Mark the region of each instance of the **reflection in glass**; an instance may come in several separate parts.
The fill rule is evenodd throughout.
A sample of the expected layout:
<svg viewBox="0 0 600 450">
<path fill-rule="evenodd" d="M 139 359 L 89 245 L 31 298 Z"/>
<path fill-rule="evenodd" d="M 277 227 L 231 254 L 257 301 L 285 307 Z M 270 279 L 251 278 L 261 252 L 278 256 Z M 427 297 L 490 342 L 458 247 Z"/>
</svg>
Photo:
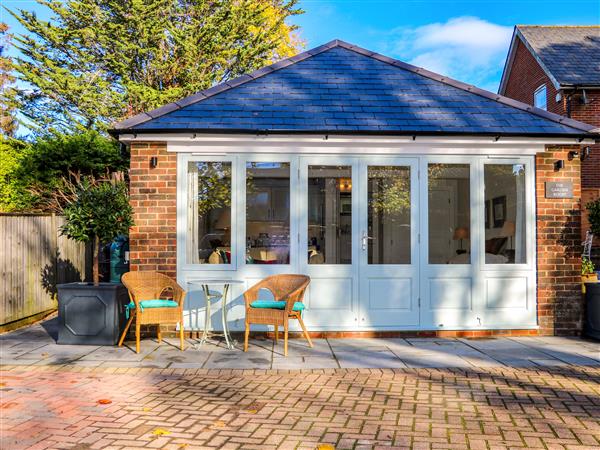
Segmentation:
<svg viewBox="0 0 600 450">
<path fill-rule="evenodd" d="M 368 231 L 368 260 L 368 264 L 411 264 L 411 222 L 410 167 L 398 166 L 368 166 Z"/>
<path fill-rule="evenodd" d="M 429 232 L 429 264 L 469 264 L 471 260 L 470 221 L 470 173 L 469 164 L 428 164 L 428 194 L 429 208 L 428 212 Z"/>
<path fill-rule="evenodd" d="M 231 264 L 231 162 L 188 162 L 188 221 L 187 262 L 191 264 Z"/>
<path fill-rule="evenodd" d="M 308 166 L 308 264 L 351 264 L 352 260 L 351 249 L 352 223 L 352 179 L 351 166 Z"/>
<path fill-rule="evenodd" d="M 290 234 L 290 163 L 268 162 L 247 162 L 246 167 L 246 264 L 289 264 Z"/>
<path fill-rule="evenodd" d="M 526 263 L 526 230 L 525 213 L 526 209 L 525 174 L 525 164 L 484 164 L 485 201 L 485 264 L 501 264 Z"/>
</svg>

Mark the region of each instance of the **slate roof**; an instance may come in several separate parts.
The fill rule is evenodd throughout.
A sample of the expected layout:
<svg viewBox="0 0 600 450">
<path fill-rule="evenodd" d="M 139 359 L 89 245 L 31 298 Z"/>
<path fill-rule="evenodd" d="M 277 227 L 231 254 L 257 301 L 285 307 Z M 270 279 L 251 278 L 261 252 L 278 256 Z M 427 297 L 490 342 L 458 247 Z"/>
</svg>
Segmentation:
<svg viewBox="0 0 600 450">
<path fill-rule="evenodd" d="M 600 26 L 528 26 L 520 25 L 516 27 L 521 37 L 545 70 L 560 86 L 600 86 Z"/>
<path fill-rule="evenodd" d="M 292 133 L 438 135 L 586 136 L 592 127 L 477 88 L 340 41 L 336 40 L 329 43 L 149 112 L 138 115 L 115 125 L 113 134 L 150 132 L 247 133 Z"/>
</svg>

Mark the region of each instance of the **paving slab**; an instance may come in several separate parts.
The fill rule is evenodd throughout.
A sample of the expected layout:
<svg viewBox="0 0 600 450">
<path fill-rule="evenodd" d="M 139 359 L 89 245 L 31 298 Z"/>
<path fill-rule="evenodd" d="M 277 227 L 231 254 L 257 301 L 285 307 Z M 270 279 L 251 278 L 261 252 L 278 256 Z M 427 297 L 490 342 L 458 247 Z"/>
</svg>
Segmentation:
<svg viewBox="0 0 600 450">
<path fill-rule="evenodd" d="M 289 356 L 286 358 L 274 358 L 271 368 L 277 370 L 297 370 L 320 369 L 335 369 L 340 368 L 338 361 L 332 356 L 328 358 L 323 357 L 301 356 Z"/>
<path fill-rule="evenodd" d="M 200 347 L 198 339 L 185 338 L 185 351 L 180 351 L 178 338 L 168 337 L 159 344 L 155 337 L 141 340 L 141 354 L 135 354 L 135 342 L 128 341 L 122 347 L 98 346 L 63 346 L 55 344 L 56 318 L 21 329 L 0 335 L 0 364 L 20 366 L 46 366 L 119 368 L 220 369 L 266 369 L 297 370 L 344 368 L 470 368 L 519 367 L 523 368 L 572 366 L 579 367 L 600 367 L 600 343 L 572 337 L 548 337 L 544 336 L 476 339 L 432 338 L 389 338 L 313 339 L 314 348 L 310 347 L 305 339 L 290 339 L 288 345 L 288 357 L 283 357 L 283 338 L 275 345 L 272 339 L 251 338 L 247 354 L 242 351 L 243 342 L 236 342 L 234 350 L 227 349 L 222 338 L 212 339 Z"/>
<path fill-rule="evenodd" d="M 335 356 L 341 368 L 405 368 L 408 366 L 402 360 L 388 349 L 377 351 L 372 350 L 350 351 L 335 351 Z"/>
<path fill-rule="evenodd" d="M 250 354 L 232 351 L 231 355 L 212 353 L 202 368 L 211 369 L 270 369 L 272 362 L 272 356 L 266 352 Z"/>
</svg>

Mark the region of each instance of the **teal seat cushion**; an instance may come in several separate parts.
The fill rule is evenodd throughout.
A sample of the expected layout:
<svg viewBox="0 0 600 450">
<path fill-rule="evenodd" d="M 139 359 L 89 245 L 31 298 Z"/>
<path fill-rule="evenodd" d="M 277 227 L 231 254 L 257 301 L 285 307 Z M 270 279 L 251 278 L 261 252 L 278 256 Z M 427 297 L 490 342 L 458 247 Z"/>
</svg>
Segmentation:
<svg viewBox="0 0 600 450">
<path fill-rule="evenodd" d="M 174 300 L 162 299 L 154 299 L 150 300 L 145 300 L 140 302 L 140 306 L 142 310 L 145 308 L 154 308 L 173 307 L 177 307 L 178 303 Z"/>
<path fill-rule="evenodd" d="M 286 303 L 285 301 L 265 300 L 256 300 L 252 302 L 249 305 L 253 308 L 280 309 L 285 309 Z M 293 311 L 302 311 L 305 309 L 305 305 L 301 302 L 295 302 L 294 304 Z"/>
<path fill-rule="evenodd" d="M 139 302 L 140 306 L 140 310 L 143 312 L 144 308 L 169 308 L 178 307 L 178 303 L 176 301 L 165 299 L 154 299 L 150 300 L 146 300 Z M 129 315 L 130 310 L 135 310 L 135 303 L 131 301 L 125 308 L 125 314 L 127 319 L 129 319 Z"/>
</svg>

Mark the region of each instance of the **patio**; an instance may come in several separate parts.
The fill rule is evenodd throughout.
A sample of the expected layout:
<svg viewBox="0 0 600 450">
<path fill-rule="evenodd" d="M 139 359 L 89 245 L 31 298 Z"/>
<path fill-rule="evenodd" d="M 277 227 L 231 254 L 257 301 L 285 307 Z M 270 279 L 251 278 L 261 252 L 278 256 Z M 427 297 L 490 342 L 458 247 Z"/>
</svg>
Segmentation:
<svg viewBox="0 0 600 450">
<path fill-rule="evenodd" d="M 587 367 L 600 367 L 600 343 L 577 338 L 555 337 L 519 337 L 480 339 L 448 338 L 326 339 L 314 339 L 314 348 L 310 349 L 304 339 L 290 339 L 288 358 L 284 357 L 282 340 L 276 345 L 268 339 L 252 339 L 247 354 L 241 351 L 241 342 L 237 343 L 236 350 L 227 350 L 222 342 L 206 344 L 198 349 L 194 348 L 199 340 L 187 338 L 185 352 L 179 351 L 177 339 L 164 339 L 161 345 L 154 339 L 142 339 L 140 354 L 134 353 L 135 343 L 129 342 L 121 348 L 115 347 L 57 345 L 54 340 L 56 333 L 56 317 L 43 322 L 0 336 L 2 365 L 17 366 L 59 366 L 101 368 L 211 369 L 280 369 L 284 370 L 313 369 L 387 368 L 391 369 L 418 368 L 535 368 L 566 366 Z"/>
<path fill-rule="evenodd" d="M 15 449 L 132 449 L 136 448 L 185 449 L 365 449 L 376 448 L 471 449 L 546 448 L 591 449 L 600 446 L 599 406 L 600 344 L 575 338 L 543 337 L 488 339 L 318 339 L 313 350 L 301 339 L 290 341 L 289 358 L 282 357 L 282 343 L 274 348 L 270 340 L 253 340 L 248 354 L 213 344 L 194 350 L 195 340 L 187 340 L 187 350 L 181 353 L 174 338 L 159 345 L 154 339 L 143 340 L 139 356 L 130 347 L 58 346 L 53 339 L 56 318 L 0 336 L 2 353 L 0 447 Z"/>
</svg>

